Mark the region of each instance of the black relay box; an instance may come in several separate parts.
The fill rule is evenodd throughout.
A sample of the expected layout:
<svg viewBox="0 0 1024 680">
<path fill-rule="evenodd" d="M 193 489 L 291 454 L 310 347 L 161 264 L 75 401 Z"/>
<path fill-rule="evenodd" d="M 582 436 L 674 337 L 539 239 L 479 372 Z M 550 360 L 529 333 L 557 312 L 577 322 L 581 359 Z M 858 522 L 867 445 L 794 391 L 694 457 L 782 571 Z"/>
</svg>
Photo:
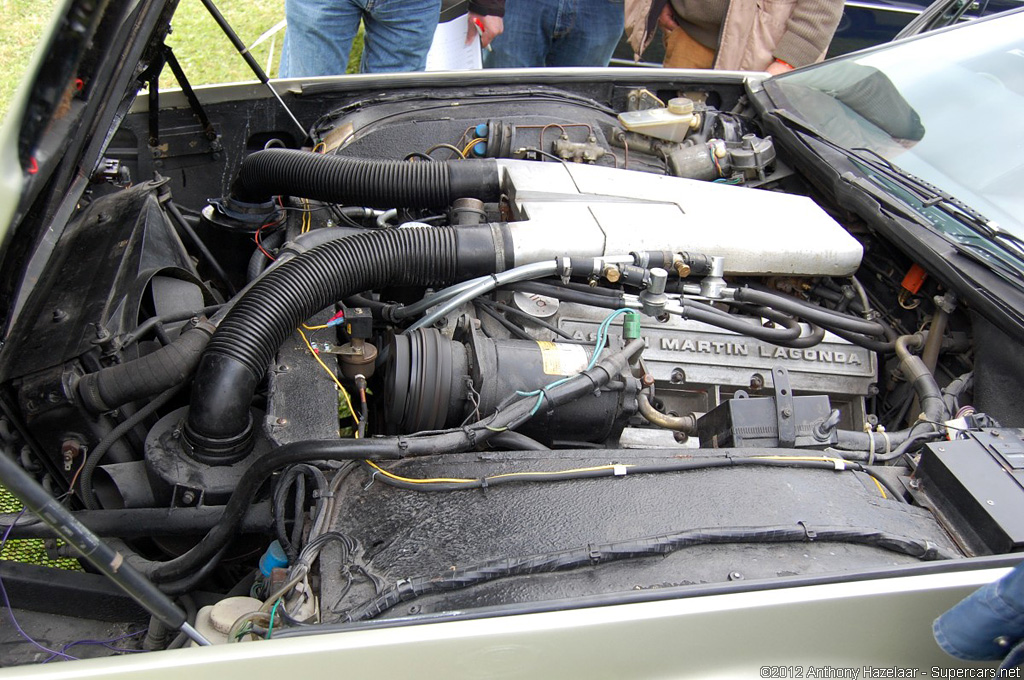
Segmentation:
<svg viewBox="0 0 1024 680">
<path fill-rule="evenodd" d="M 962 546 L 977 554 L 1001 553 L 1024 550 L 1024 429 L 1000 428 L 966 433 L 965 439 L 926 444 L 915 476 L 919 483 L 918 492 L 922 498 L 935 512 Z"/>
</svg>

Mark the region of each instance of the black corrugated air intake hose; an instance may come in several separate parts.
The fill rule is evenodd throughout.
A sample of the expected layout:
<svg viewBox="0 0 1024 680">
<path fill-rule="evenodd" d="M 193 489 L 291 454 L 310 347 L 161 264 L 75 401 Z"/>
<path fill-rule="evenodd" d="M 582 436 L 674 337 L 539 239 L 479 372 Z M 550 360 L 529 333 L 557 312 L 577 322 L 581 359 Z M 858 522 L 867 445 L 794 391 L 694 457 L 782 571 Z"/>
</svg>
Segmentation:
<svg viewBox="0 0 1024 680">
<path fill-rule="evenodd" d="M 496 201 L 500 196 L 499 170 L 495 159 L 477 159 L 427 163 L 390 160 L 368 160 L 285 149 L 271 149 L 255 152 L 244 159 L 231 191 L 232 199 L 246 203 L 257 204 L 266 202 L 276 195 L 292 195 L 326 202 L 383 208 L 446 208 L 457 198 L 475 198 L 485 201 Z"/>
<path fill-rule="evenodd" d="M 325 243 L 278 266 L 257 281 L 224 318 L 200 359 L 193 385 L 192 397 L 185 433 L 196 458 L 211 464 L 230 464 L 249 453 L 252 437 L 250 402 L 276 352 L 301 321 L 347 295 L 390 285 L 407 286 L 439 285 L 502 270 L 505 264 L 496 262 L 494 237 L 490 225 L 468 227 L 396 230 L 368 233 Z"/>
</svg>

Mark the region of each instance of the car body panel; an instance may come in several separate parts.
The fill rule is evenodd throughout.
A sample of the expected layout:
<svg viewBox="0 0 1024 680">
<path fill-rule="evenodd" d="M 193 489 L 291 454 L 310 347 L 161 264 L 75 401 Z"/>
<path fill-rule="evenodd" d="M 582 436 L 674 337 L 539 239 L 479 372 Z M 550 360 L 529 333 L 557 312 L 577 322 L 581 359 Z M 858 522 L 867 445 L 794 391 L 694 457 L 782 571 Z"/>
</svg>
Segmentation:
<svg viewBox="0 0 1024 680">
<path fill-rule="evenodd" d="M 930 621 L 975 589 L 1007 573 L 1006 568 L 779 589 L 460 621 L 432 623 L 276 640 L 269 644 L 243 644 L 82 661 L 71 666 L 58 665 L 0 671 L 0 677 L 40 678 L 180 678 L 183 672 L 196 680 L 236 676 L 269 678 L 287 674 L 321 674 L 325 668 L 343 668 L 346 674 L 407 678 L 663 677 L 744 678 L 769 677 L 868 677 L 863 668 L 899 669 L 909 677 L 941 677 L 958 669 L 993 669 L 992 663 L 965 663 L 948 658 L 931 639 Z"/>
<path fill-rule="evenodd" d="M 226 673 L 268 677 L 284 673 L 333 671 L 401 677 L 445 674 L 450 677 L 594 676 L 599 677 L 812 677 L 836 670 L 864 677 L 864 668 L 916 670 L 939 677 L 950 668 L 991 669 L 992 664 L 962 664 L 945 655 L 931 638 L 930 621 L 961 598 L 1005 573 L 1017 556 L 949 561 L 914 567 L 831 575 L 811 583 L 779 571 L 779 579 L 745 582 L 740 569 L 719 581 L 691 586 L 635 585 L 635 591 L 558 601 L 524 602 L 340 627 L 348 630 L 304 637 L 302 628 L 293 628 L 266 644 L 243 644 L 2 671 L 0 677 L 212 677 Z M 432 92 L 451 87 L 476 88 L 505 85 L 645 85 L 680 90 L 690 86 L 731 88 L 752 98 L 783 139 L 783 122 L 764 97 L 764 75 L 737 72 L 550 69 L 539 73 L 534 71 L 376 75 L 271 82 L 271 88 L 297 107 L 320 97 L 372 91 L 390 93 L 413 87 Z M 893 218 L 877 231 L 927 266 L 934 275 L 962 286 L 966 271 L 909 221 Z M 196 88 L 205 107 L 265 105 L 257 118 L 268 129 L 283 119 L 266 87 L 251 82 Z M 846 219 L 863 231 L 865 223 L 851 218 L 868 203 L 857 184 L 822 160 L 814 179 L 821 184 L 800 187 L 807 195 L 831 182 Z M 0 201 L 12 215 L 26 175 L 14 151 L 19 126 L 13 116 L 3 130 L 6 142 L 0 164 Z M 104 151 L 120 148 L 106 135 L 81 146 L 82 156 L 68 159 L 77 169 L 76 190 L 58 196 L 54 203 L 69 213 L 79 208 L 87 179 Z M 150 102 L 129 92 L 123 100 L 105 102 L 102 120 L 124 123 L 124 130 L 139 131 Z M 1013 335 L 1013 310 L 998 307 L 1008 301 L 993 284 L 967 302 Z M 13 306 L 14 318 L 49 263 L 49 249 L 37 248 L 21 295 Z M 55 248 L 63 224 L 59 214 L 35 223 L 41 243 Z M 161 97 L 161 112 L 176 120 L 188 117 L 187 101 L 179 91 Z M 230 164 L 247 151 L 242 130 L 228 130 Z M 876 505 L 889 498 L 879 482 L 869 501 Z M 226 187 L 201 186 L 198 191 L 214 194 Z M 143 54 L 143 42 L 131 44 L 131 54 Z M 152 159 L 142 159 L 140 167 L 159 168 Z M 226 171 L 217 180 L 230 185 L 231 173 Z M 129 75 L 120 72 L 121 83 L 132 83 Z M 658 196 L 638 197 L 656 204 Z M 814 533 L 805 526 L 809 543 Z"/>
</svg>

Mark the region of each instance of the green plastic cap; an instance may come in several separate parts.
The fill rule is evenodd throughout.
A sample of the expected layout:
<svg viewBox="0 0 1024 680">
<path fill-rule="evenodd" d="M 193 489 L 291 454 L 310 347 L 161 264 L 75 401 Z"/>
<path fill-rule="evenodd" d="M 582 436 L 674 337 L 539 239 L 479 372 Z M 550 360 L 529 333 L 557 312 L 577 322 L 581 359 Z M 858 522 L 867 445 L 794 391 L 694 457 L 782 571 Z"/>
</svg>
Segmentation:
<svg viewBox="0 0 1024 680">
<path fill-rule="evenodd" d="M 629 341 L 639 338 L 641 335 L 641 317 L 638 312 L 632 311 L 626 313 L 623 323 L 623 336 L 624 340 Z"/>
</svg>

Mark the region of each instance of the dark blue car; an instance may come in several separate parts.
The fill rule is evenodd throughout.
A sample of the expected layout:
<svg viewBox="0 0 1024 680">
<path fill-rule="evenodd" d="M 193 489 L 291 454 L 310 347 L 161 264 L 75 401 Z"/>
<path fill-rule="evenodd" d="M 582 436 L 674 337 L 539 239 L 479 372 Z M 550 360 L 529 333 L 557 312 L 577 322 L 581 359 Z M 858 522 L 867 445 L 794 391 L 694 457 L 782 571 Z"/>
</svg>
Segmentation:
<svg viewBox="0 0 1024 680">
<path fill-rule="evenodd" d="M 1024 0 L 942 0 L 932 3 L 927 0 L 846 0 L 843 14 L 827 54 L 832 57 L 884 43 L 909 34 L 922 32 L 950 24 L 955 21 L 973 19 L 1020 7 Z M 665 54 L 659 29 L 657 34 L 638 65 L 656 66 L 662 63 Z M 623 36 L 613 56 L 612 66 L 635 65 L 632 49 Z M 915 19 L 919 20 L 915 26 L 910 26 Z"/>
<path fill-rule="evenodd" d="M 892 40 L 931 4 L 926 0 L 846 0 L 843 14 L 828 53 L 829 57 L 854 51 Z M 944 9 L 937 14 L 962 12 L 961 20 L 973 19 L 1022 6 L 1020 0 L 975 0 L 964 9 L 956 3 L 942 2 Z"/>
</svg>

